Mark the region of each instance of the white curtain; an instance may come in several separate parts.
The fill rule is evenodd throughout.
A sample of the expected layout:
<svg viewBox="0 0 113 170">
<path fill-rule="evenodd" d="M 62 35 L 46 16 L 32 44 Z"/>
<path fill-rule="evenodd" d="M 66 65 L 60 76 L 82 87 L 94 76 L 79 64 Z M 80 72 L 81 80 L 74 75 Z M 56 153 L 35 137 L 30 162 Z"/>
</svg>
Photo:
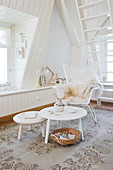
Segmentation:
<svg viewBox="0 0 113 170">
<path fill-rule="evenodd" d="M 0 84 L 5 84 L 7 81 L 7 48 L 1 47 L 0 48 Z"/>
<path fill-rule="evenodd" d="M 5 45 L 5 47 L 10 46 L 11 40 L 11 29 L 9 28 L 4 28 L 0 27 L 0 47 L 4 47 Z"/>
</svg>

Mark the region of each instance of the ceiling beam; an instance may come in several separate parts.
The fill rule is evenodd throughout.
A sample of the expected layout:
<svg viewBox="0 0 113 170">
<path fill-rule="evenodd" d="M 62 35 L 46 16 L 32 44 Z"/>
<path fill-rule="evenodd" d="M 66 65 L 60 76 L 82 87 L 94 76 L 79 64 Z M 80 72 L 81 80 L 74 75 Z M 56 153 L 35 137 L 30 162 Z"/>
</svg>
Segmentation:
<svg viewBox="0 0 113 170">
<path fill-rule="evenodd" d="M 70 40 L 72 45 L 72 46 L 76 46 L 79 47 L 80 46 L 80 42 L 76 32 L 76 29 L 74 28 L 69 15 L 65 4 L 64 0 L 59 0 L 61 1 L 57 0 L 55 1 L 60 14 L 66 29 Z"/>
</svg>

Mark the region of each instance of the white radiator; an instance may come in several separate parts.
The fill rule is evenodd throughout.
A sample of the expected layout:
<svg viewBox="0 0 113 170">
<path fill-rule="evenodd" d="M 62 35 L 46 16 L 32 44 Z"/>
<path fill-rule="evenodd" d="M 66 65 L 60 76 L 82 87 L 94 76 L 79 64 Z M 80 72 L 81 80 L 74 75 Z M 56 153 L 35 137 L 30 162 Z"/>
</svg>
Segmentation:
<svg viewBox="0 0 113 170">
<path fill-rule="evenodd" d="M 46 87 L 42 88 L 29 90 L 14 91 L 6 93 L 7 92 L 0 93 L 0 117 L 3 116 L 14 113 L 29 109 L 44 105 L 55 102 L 55 99 L 52 94 L 54 93 L 54 89 L 51 87 Z"/>
</svg>

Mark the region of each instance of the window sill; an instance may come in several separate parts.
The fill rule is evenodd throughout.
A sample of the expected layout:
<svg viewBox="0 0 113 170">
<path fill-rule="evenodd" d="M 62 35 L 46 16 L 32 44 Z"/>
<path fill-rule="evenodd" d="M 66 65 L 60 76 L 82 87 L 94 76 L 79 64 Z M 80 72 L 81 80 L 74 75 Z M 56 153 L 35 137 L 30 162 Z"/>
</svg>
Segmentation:
<svg viewBox="0 0 113 170">
<path fill-rule="evenodd" d="M 13 91 L 15 90 L 7 91 L 0 91 L 0 96 L 4 96 L 16 94 L 26 93 L 35 91 L 39 91 L 48 89 L 52 89 L 54 87 L 52 86 L 49 86 L 45 87 L 41 87 L 34 89 L 20 89 Z"/>
</svg>

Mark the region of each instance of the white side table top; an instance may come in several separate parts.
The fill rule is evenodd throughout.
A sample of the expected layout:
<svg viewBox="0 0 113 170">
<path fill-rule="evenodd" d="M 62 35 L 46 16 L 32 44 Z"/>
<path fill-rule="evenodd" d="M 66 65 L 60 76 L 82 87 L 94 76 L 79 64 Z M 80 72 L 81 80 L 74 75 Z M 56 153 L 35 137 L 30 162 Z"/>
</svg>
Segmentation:
<svg viewBox="0 0 113 170">
<path fill-rule="evenodd" d="M 39 116 L 39 111 L 30 111 L 26 112 L 23 112 L 19 114 L 17 114 L 17 115 L 13 117 L 13 119 L 16 123 L 23 124 L 27 124 L 25 125 L 29 124 L 27 125 L 31 124 L 35 124 L 40 123 L 46 120 L 46 119 Z M 35 115 L 34 119 L 33 116 L 31 119 L 29 115 L 33 115 L 31 114 L 35 114 Z M 28 114 L 28 119 L 27 117 Z"/>
<path fill-rule="evenodd" d="M 44 118 L 54 120 L 69 120 L 78 119 L 83 117 L 87 115 L 87 111 L 86 110 L 79 107 L 77 107 L 67 106 L 70 107 L 70 109 L 75 108 L 76 110 L 76 112 L 69 112 L 69 108 L 68 109 L 65 107 L 63 112 L 56 112 L 54 111 L 54 107 L 50 107 L 43 109 L 39 112 L 39 115 Z M 50 112 L 52 111 L 53 113 Z"/>
</svg>

